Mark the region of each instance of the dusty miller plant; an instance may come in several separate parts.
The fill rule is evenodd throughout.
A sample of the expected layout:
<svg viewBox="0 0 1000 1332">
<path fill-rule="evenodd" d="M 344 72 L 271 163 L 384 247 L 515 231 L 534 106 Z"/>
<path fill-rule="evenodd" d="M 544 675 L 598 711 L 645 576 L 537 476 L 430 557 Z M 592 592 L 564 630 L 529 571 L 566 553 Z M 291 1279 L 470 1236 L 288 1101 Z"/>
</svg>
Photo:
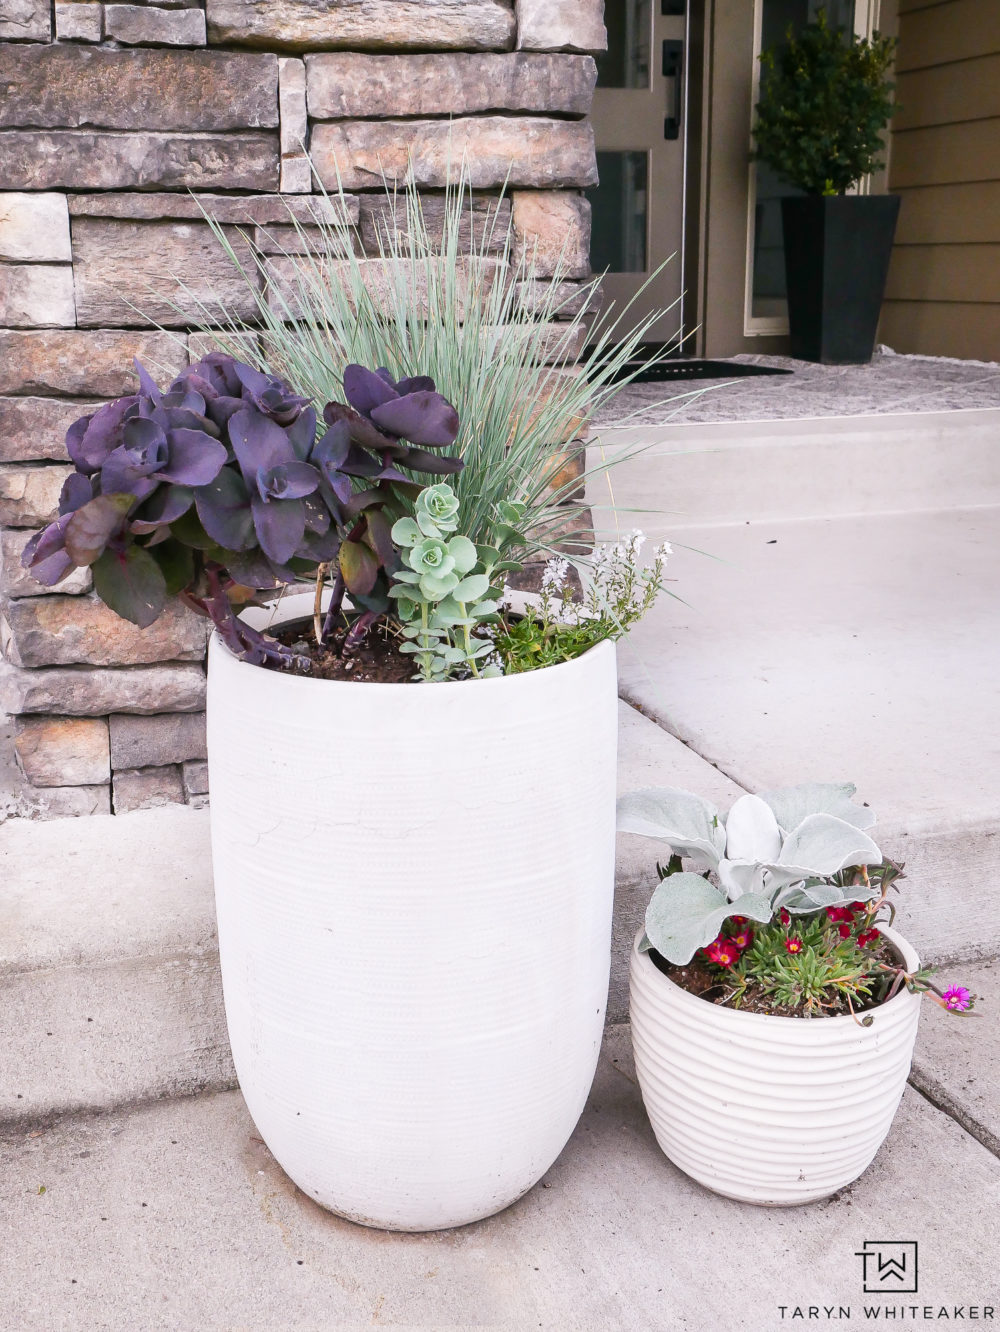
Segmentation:
<svg viewBox="0 0 1000 1332">
<path fill-rule="evenodd" d="M 884 907 L 894 919 L 887 892 L 903 871 L 884 856 L 867 832 L 876 823 L 874 812 L 853 802 L 854 785 L 813 783 L 738 798 L 725 815 L 701 796 L 673 788 L 647 788 L 622 797 L 618 804 L 618 830 L 664 840 L 671 853 L 646 912 L 641 951 L 653 950 L 673 965 L 686 966 L 698 952 L 731 978 L 731 997 L 739 1001 L 752 980 L 779 1004 L 802 1004 L 808 1016 L 840 1001 L 853 1014 L 855 1002 L 891 998 L 902 985 L 927 993 L 950 1012 L 963 1013 L 973 1005 L 968 989 L 955 986 L 942 992 L 931 982 L 931 968 L 908 974 L 902 966 L 867 960 L 866 951 L 881 937 L 877 924 Z M 700 873 L 684 870 L 682 857 L 702 862 L 707 867 Z"/>
</svg>

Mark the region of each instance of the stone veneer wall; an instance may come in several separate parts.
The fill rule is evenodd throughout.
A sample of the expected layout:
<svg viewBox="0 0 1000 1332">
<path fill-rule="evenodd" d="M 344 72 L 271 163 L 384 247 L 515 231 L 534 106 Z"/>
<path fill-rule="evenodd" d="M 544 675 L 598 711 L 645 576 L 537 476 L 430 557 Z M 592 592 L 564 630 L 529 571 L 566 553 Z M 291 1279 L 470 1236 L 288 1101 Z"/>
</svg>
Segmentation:
<svg viewBox="0 0 1000 1332">
<path fill-rule="evenodd" d="M 71 420 L 133 387 L 132 356 L 165 375 L 203 354 L 204 342 L 164 300 L 151 299 L 148 288 L 170 293 L 195 324 L 193 298 L 221 297 L 235 314 L 253 318 L 253 304 L 209 233 L 189 190 L 221 221 L 244 228 L 279 283 L 290 260 L 275 253 L 275 240 L 288 244 L 286 200 L 308 221 L 317 203 L 302 145 L 307 143 L 326 187 L 336 189 L 338 165 L 362 245 L 375 254 L 375 226 L 385 207 L 381 172 L 401 176 L 411 154 L 417 182 L 430 190 L 444 185 L 447 160 L 467 150 L 476 189 L 495 192 L 509 174 L 518 244 L 537 249 L 539 280 L 551 277 L 553 259 L 567 242 L 576 278 L 589 273 L 589 207 L 580 189 L 597 182 L 593 137 L 587 117 L 596 75 L 589 53 L 604 48 L 603 0 L 214 0 L 124 4 L 77 0 L 0 0 L 0 521 L 3 656 L 0 707 L 15 717 L 14 744 L 24 783 L 17 812 L 54 816 L 125 811 L 171 801 L 206 801 L 204 718 L 206 622 L 177 604 L 143 633 L 117 618 L 95 598 L 86 571 L 50 591 L 21 570 L 18 557 L 32 532 L 53 518 L 68 466 L 62 439 Z M 192 296 L 170 284 L 183 271 Z M 569 447 L 567 466 L 579 466 L 580 449 Z"/>
</svg>

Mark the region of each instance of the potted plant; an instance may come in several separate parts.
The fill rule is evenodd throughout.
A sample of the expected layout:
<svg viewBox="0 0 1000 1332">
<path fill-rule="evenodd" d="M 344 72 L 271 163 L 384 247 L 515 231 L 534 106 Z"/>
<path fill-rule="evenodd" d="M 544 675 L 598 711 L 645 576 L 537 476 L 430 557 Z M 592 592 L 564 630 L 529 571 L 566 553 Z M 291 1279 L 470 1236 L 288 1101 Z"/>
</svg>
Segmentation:
<svg viewBox="0 0 1000 1332">
<path fill-rule="evenodd" d="M 296 384 L 221 350 L 206 355 L 162 391 L 140 366 L 138 391 L 75 423 L 66 440 L 76 471 L 65 484 L 58 520 L 30 542 L 23 561 L 48 586 L 81 564 L 92 567 L 95 591 L 116 612 L 145 627 L 175 594 L 215 623 L 209 654 L 208 731 L 214 876 L 227 1021 L 240 1085 L 262 1137 L 293 1180 L 319 1204 L 364 1224 L 406 1231 L 468 1223 L 506 1207 L 535 1183 L 566 1144 L 586 1101 L 599 1053 L 608 983 L 614 863 L 617 697 L 614 641 L 649 605 L 662 585 L 666 547 L 643 566 L 637 536 L 594 554 L 584 601 L 573 599 L 565 561 L 550 562 L 536 603 L 513 603 L 503 584 L 527 553 L 545 548 L 554 517 L 572 518 L 579 473 L 552 481 L 587 388 L 544 367 L 539 348 L 550 333 L 523 320 L 498 328 L 490 283 L 465 286 L 463 324 L 454 320 L 454 256 L 446 236 L 437 279 L 401 305 L 397 323 L 355 270 L 320 320 L 274 319 L 259 336 L 274 361 L 297 370 Z M 338 362 L 346 341 L 372 348 L 380 335 L 392 368 Z M 429 373 L 443 368 L 472 418 L 463 419 Z M 593 372 L 598 394 L 621 367 L 600 362 Z M 309 401 L 318 381 L 337 390 Z"/>
<path fill-rule="evenodd" d="M 830 364 L 862 364 L 871 361 L 900 203 L 899 196 L 849 193 L 862 179 L 882 164 L 883 134 L 894 109 L 889 71 L 896 41 L 875 33 L 870 41 L 830 26 L 822 8 L 813 22 L 762 54 L 761 90 L 755 129 L 756 157 L 770 165 L 780 177 L 801 192 L 781 200 L 791 347 L 793 357 Z"/>
<path fill-rule="evenodd" d="M 636 1066 L 643 1099 L 660 1147 L 677 1166 L 714 1192 L 746 1202 L 776 1206 L 814 1202 L 851 1183 L 870 1164 L 889 1129 L 908 1076 L 923 992 L 951 1012 L 967 1013 L 974 999 L 963 986 L 939 991 L 911 946 L 890 926 L 895 912 L 887 897 L 903 870 L 885 858 L 866 831 L 876 822 L 872 811 L 851 801 L 854 786 L 813 784 L 739 798 L 725 815 L 696 795 L 666 787 L 637 791 L 619 801 L 619 830 L 663 839 L 670 853 L 634 944 L 630 967 L 630 1006 Z M 683 869 L 681 857 L 708 866 L 698 873 Z"/>
</svg>

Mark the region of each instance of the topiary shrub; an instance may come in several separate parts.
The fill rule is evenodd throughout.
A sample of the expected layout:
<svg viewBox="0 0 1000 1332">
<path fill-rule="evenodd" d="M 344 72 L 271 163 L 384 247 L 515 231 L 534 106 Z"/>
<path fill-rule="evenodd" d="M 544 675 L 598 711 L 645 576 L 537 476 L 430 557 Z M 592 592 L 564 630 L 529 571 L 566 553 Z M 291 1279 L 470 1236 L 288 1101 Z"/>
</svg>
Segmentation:
<svg viewBox="0 0 1000 1332">
<path fill-rule="evenodd" d="M 882 164 L 883 133 L 895 109 L 892 95 L 895 84 L 887 77 L 897 42 L 876 32 L 871 40 L 858 38 L 841 27 L 831 27 L 823 10 L 796 35 L 790 27 L 785 42 L 762 52 L 761 94 L 757 109 L 755 158 L 767 163 L 785 180 L 810 195 L 839 195 Z"/>
</svg>

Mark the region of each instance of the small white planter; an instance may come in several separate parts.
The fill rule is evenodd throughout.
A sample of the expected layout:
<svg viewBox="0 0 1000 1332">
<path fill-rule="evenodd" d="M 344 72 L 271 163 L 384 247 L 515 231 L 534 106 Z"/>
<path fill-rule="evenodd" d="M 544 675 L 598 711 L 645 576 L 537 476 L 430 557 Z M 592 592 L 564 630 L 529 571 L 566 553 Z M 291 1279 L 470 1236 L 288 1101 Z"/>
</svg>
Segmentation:
<svg viewBox="0 0 1000 1332">
<path fill-rule="evenodd" d="M 888 1132 L 907 1079 L 916 1035 L 921 996 L 904 991 L 872 1011 L 873 1025 L 863 1029 L 849 1015 L 809 1020 L 749 1013 L 712 1004 L 676 986 L 639 948 L 641 930 L 634 943 L 630 968 L 630 1008 L 636 1067 L 644 1103 L 660 1147 L 676 1166 L 713 1191 L 738 1200 L 772 1206 L 804 1204 L 824 1198 L 856 1179 L 870 1164 Z M 914 950 L 890 929 L 881 928 L 911 971 L 919 965 Z"/>
<path fill-rule="evenodd" d="M 514 677 L 433 685 L 335 682 L 283 675 L 238 661 L 216 638 L 210 648 L 208 722 L 213 854 L 222 972 L 230 1039 L 241 1088 L 260 1134 L 290 1177 L 320 1205 L 369 1226 L 424 1231 L 459 1225 L 497 1212 L 525 1193 L 556 1160 L 584 1108 L 599 1054 L 608 985 L 614 866 L 617 711 L 615 648 L 603 643 L 574 662 Z M 311 596 L 285 598 L 282 619 L 311 615 Z"/>
</svg>

